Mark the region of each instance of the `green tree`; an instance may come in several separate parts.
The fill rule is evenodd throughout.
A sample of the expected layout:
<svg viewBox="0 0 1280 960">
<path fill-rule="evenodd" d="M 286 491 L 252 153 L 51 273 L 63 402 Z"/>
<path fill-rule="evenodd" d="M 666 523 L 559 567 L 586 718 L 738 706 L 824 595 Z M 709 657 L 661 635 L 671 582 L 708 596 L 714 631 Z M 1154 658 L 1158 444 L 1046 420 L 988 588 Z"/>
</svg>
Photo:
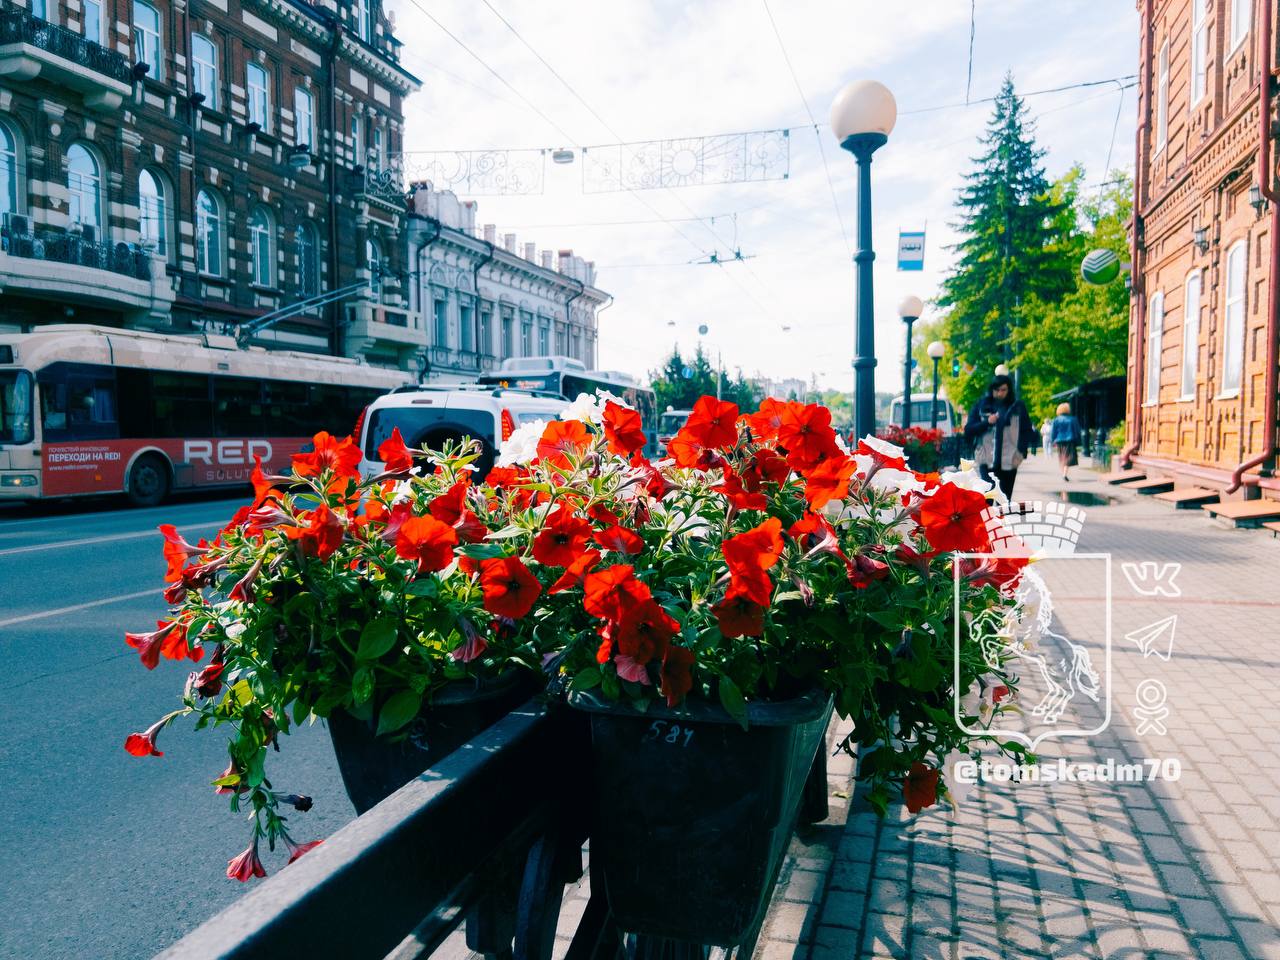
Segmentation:
<svg viewBox="0 0 1280 960">
<path fill-rule="evenodd" d="M 697 348 L 693 356 L 686 361 L 676 345 L 661 368 L 650 373 L 651 385 L 654 390 L 659 410 L 674 409 L 690 409 L 700 396 L 717 394 L 717 371 L 701 348 Z M 742 412 L 755 412 L 761 399 L 758 385 L 745 378 L 739 369 L 735 378 L 722 369 L 719 373 L 722 399 L 738 404 Z M 691 376 L 683 375 L 687 368 Z"/>
<path fill-rule="evenodd" d="M 1070 203 L 1051 189 L 1041 162 L 1045 152 L 1035 146 L 1033 127 L 1015 90 L 1011 75 L 1006 76 L 981 143 L 983 150 L 960 193 L 958 229 L 964 238 L 955 247 L 959 257 L 951 274 L 944 280 L 938 304 L 948 310 L 944 332 L 952 356 L 961 360 L 961 374 L 951 382 L 951 397 L 965 406 L 977 398 L 995 366 L 1010 359 L 1030 301 L 1055 302 L 1073 288 L 1072 244 L 1073 214 Z"/>
</svg>

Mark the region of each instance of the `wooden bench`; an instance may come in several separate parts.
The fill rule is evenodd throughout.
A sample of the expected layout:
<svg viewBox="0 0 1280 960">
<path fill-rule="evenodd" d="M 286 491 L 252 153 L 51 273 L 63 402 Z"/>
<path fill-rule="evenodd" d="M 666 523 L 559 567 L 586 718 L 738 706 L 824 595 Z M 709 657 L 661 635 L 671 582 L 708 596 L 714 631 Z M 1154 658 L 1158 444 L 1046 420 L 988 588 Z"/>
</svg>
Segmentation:
<svg viewBox="0 0 1280 960">
<path fill-rule="evenodd" d="M 1104 474 L 1100 478 L 1105 482 L 1111 484 L 1120 484 L 1145 478 L 1146 474 L 1144 470 L 1130 469 Z"/>
<path fill-rule="evenodd" d="M 1262 528 L 1272 531 L 1273 536 L 1280 536 L 1280 521 L 1266 521 L 1261 524 Z"/>
<path fill-rule="evenodd" d="M 1214 518 L 1223 520 L 1236 527 L 1258 527 L 1265 521 L 1280 520 L 1280 500 L 1262 499 L 1240 500 L 1207 505 L 1203 508 Z"/>
<path fill-rule="evenodd" d="M 1216 502 L 1219 498 L 1219 492 L 1193 486 L 1174 489 L 1155 493 L 1153 499 L 1163 502 L 1172 504 L 1176 509 L 1199 509 L 1205 504 Z"/>
<path fill-rule="evenodd" d="M 1145 495 L 1152 495 L 1172 490 L 1174 486 L 1174 480 L 1167 478 L 1145 478 L 1140 480 L 1128 481 L 1116 485 L 1125 489 L 1132 490 Z"/>
</svg>

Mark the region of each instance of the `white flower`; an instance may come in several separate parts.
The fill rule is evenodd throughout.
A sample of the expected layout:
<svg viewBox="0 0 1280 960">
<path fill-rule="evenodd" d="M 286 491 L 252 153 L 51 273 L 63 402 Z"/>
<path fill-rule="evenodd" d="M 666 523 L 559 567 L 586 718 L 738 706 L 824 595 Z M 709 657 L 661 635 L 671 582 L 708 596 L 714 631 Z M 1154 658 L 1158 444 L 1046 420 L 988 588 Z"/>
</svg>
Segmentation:
<svg viewBox="0 0 1280 960">
<path fill-rule="evenodd" d="M 872 489 L 895 492 L 901 494 L 917 493 L 925 491 L 925 484 L 916 477 L 913 472 L 890 468 L 881 468 L 872 474 L 869 484 Z"/>
<path fill-rule="evenodd" d="M 974 491 L 981 493 L 988 493 L 994 485 L 985 480 L 971 467 L 955 471 L 945 471 L 940 474 L 940 484 L 950 483 L 962 489 Z"/>
<path fill-rule="evenodd" d="M 524 465 L 532 461 L 537 455 L 538 443 L 547 425 L 546 420 L 538 419 L 521 424 L 503 444 L 501 454 L 497 461 L 498 466 Z"/>
<path fill-rule="evenodd" d="M 393 493 L 391 503 L 393 506 L 397 504 L 411 500 L 413 496 L 413 486 L 408 480 L 398 481 L 393 488 Z"/>
<path fill-rule="evenodd" d="M 954 750 L 946 755 L 942 764 L 946 789 L 953 805 L 957 807 L 966 801 L 973 791 L 975 785 L 971 782 L 962 782 L 956 774 L 956 765 L 971 759 L 968 754 Z"/>
<path fill-rule="evenodd" d="M 583 393 L 579 393 L 575 400 L 560 414 L 560 420 L 577 420 L 587 423 L 598 424 L 602 422 L 605 406 L 610 401 L 628 409 L 633 409 L 620 398 L 603 389 L 597 389 L 594 395 Z"/>
<path fill-rule="evenodd" d="M 903 448 L 875 436 L 865 436 L 860 442 L 886 459 L 902 458 L 904 454 Z"/>
</svg>

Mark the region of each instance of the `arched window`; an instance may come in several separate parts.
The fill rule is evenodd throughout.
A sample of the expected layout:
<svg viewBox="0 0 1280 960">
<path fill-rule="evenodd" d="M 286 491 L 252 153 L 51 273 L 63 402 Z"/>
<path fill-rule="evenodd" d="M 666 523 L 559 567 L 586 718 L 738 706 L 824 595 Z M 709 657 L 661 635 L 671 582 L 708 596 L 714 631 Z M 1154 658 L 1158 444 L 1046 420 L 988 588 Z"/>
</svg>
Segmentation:
<svg viewBox="0 0 1280 960">
<path fill-rule="evenodd" d="M 20 142 L 16 134 L 7 124 L 0 122 L 0 218 L 7 214 L 15 214 L 21 212 L 21 205 L 25 198 L 25 186 L 22 182 L 22 157 L 19 151 Z"/>
<path fill-rule="evenodd" d="M 298 229 L 296 237 L 298 261 L 299 291 L 304 297 L 314 297 L 320 293 L 319 237 L 315 226 L 310 223 L 303 223 Z"/>
<path fill-rule="evenodd" d="M 162 79 L 162 60 L 163 56 L 161 18 L 159 11 L 153 6 L 140 0 L 133 0 L 133 11 L 134 56 L 137 63 L 143 63 L 149 66 L 147 76 L 157 80 Z"/>
<path fill-rule="evenodd" d="M 262 287 L 275 287 L 274 229 L 272 218 L 266 208 L 259 206 L 252 211 L 249 222 L 253 283 Z"/>
<path fill-rule="evenodd" d="M 203 96 L 203 105 L 210 109 L 218 109 L 217 89 L 218 85 L 218 64 L 216 48 L 211 40 L 200 34 L 193 34 L 191 39 L 192 65 L 194 92 Z"/>
<path fill-rule="evenodd" d="M 223 242 L 222 211 L 220 202 L 214 194 L 207 190 L 200 190 L 197 196 L 196 205 L 196 252 L 197 268 L 200 273 L 216 276 L 222 276 L 222 246 Z"/>
<path fill-rule="evenodd" d="M 1187 278 L 1184 290 L 1184 316 L 1182 328 L 1182 350 L 1181 399 L 1195 399 L 1198 359 L 1198 345 L 1201 311 L 1202 271 L 1196 268 Z"/>
<path fill-rule="evenodd" d="M 1163 328 L 1164 324 L 1164 296 L 1162 292 L 1155 292 L 1149 301 L 1148 312 L 1147 373 L 1145 403 L 1155 403 L 1159 401 Z"/>
<path fill-rule="evenodd" d="M 382 288 L 381 270 L 382 266 L 382 251 L 377 241 L 372 239 L 366 239 L 366 264 L 370 274 L 370 290 L 374 300 L 381 302 Z"/>
<path fill-rule="evenodd" d="M 144 246 L 152 245 L 159 256 L 169 257 L 169 222 L 171 209 L 168 190 L 163 178 L 149 170 L 140 171 L 138 180 L 139 194 L 139 237 Z"/>
<path fill-rule="evenodd" d="M 102 172 L 98 161 L 86 147 L 78 143 L 72 145 L 67 152 L 68 176 L 67 182 L 69 198 L 69 218 L 71 223 L 96 228 L 102 226 Z"/>
<path fill-rule="evenodd" d="M 1245 345 L 1246 305 L 1246 242 L 1241 240 L 1229 249 L 1226 259 L 1225 316 L 1223 343 L 1223 371 L 1221 388 L 1223 393 L 1238 391 L 1241 387 Z"/>
</svg>

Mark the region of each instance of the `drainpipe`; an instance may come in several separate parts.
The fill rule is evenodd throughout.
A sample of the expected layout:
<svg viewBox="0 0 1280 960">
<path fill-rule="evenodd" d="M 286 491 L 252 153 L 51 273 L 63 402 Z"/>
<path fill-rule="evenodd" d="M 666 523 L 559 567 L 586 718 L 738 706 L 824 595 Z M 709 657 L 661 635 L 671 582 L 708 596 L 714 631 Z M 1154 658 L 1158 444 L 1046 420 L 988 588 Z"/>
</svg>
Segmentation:
<svg viewBox="0 0 1280 960">
<path fill-rule="evenodd" d="M 1261 6 L 1263 15 L 1259 26 L 1260 114 L 1259 125 L 1260 137 L 1258 183 L 1263 196 L 1269 201 L 1271 218 L 1270 231 L 1270 271 L 1268 283 L 1268 344 L 1264 386 L 1264 441 L 1262 454 L 1241 463 L 1233 470 L 1230 484 L 1224 491 L 1227 495 L 1241 488 L 1244 473 L 1271 460 L 1276 453 L 1277 405 L 1277 367 L 1280 362 L 1280 319 L 1276 315 L 1280 303 L 1280 198 L 1274 189 L 1271 153 L 1272 135 L 1271 104 L 1273 60 L 1272 53 L 1272 4 L 1268 1 Z"/>
<path fill-rule="evenodd" d="M 329 87 L 330 131 L 330 155 L 328 159 L 329 256 L 330 278 L 331 288 L 343 286 L 340 270 L 339 244 L 337 172 L 338 161 L 337 140 L 339 131 L 338 118 L 338 97 L 336 79 L 338 56 L 341 46 L 342 27 L 337 17 L 328 17 L 325 21 L 331 32 L 331 41 L 329 45 L 329 61 L 326 79 Z M 344 308 L 342 302 L 338 301 L 330 305 L 330 349 L 333 356 L 344 356 L 345 345 L 341 315 Z M 312 144 L 313 152 L 319 144 Z"/>
<path fill-rule="evenodd" d="M 598 322 L 599 314 L 603 312 L 613 305 L 615 301 L 614 295 L 610 294 L 607 294 L 608 299 L 606 303 L 596 311 L 595 318 L 597 323 L 595 332 L 598 334 Z M 593 369 L 598 363 L 598 357 L 593 357 L 592 365 Z"/>
<path fill-rule="evenodd" d="M 417 299 L 424 337 L 430 328 L 431 318 L 427 311 L 427 306 L 424 300 L 423 269 L 423 255 L 428 247 L 441 237 L 442 225 L 439 220 L 433 217 L 426 216 L 421 218 L 428 224 L 430 231 L 426 237 L 418 243 L 414 253 L 413 275 L 418 294 Z M 429 375 L 430 371 L 429 351 L 427 357 L 427 364 L 423 371 L 420 380 Z"/>
<path fill-rule="evenodd" d="M 1135 157 L 1133 222 L 1131 248 L 1131 277 L 1135 299 L 1134 399 L 1132 405 L 1133 439 L 1119 455 L 1121 468 L 1130 468 L 1133 454 L 1141 447 L 1143 398 L 1146 361 L 1146 305 L 1145 282 L 1142 270 L 1142 247 L 1139 241 L 1144 232 L 1141 210 L 1144 204 L 1143 185 L 1143 147 L 1144 135 L 1149 139 L 1149 119 L 1144 119 L 1135 138 Z M 1141 42 L 1144 73 L 1142 86 L 1144 115 L 1149 118 L 1151 95 L 1150 61 L 1153 9 L 1154 0 L 1146 0 Z"/>
<path fill-rule="evenodd" d="M 568 337 L 572 327 L 571 304 L 585 294 L 586 286 L 582 281 L 575 280 L 579 285 L 579 289 L 577 293 L 567 299 L 564 304 L 566 313 L 566 337 Z"/>
<path fill-rule="evenodd" d="M 485 244 L 487 252 L 483 258 L 477 260 L 472 269 L 473 277 L 473 287 L 475 298 L 472 321 L 475 327 L 473 340 L 479 348 L 479 334 L 481 330 L 480 320 L 482 301 L 479 286 L 479 270 L 492 261 L 495 254 L 495 244 L 481 238 L 481 242 Z M 492 344 L 485 344 L 485 351 L 477 351 L 482 354 L 487 353 Z M 493 330 L 489 336 L 493 337 Z"/>
</svg>

